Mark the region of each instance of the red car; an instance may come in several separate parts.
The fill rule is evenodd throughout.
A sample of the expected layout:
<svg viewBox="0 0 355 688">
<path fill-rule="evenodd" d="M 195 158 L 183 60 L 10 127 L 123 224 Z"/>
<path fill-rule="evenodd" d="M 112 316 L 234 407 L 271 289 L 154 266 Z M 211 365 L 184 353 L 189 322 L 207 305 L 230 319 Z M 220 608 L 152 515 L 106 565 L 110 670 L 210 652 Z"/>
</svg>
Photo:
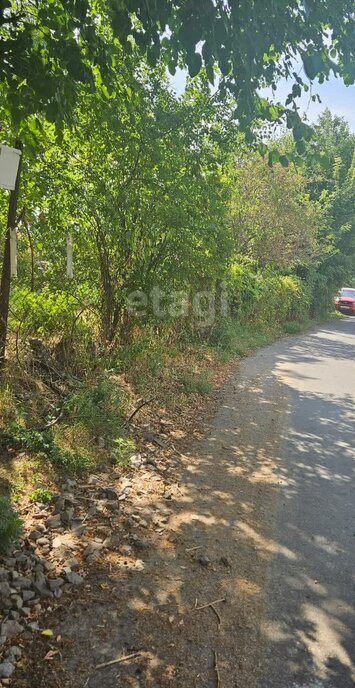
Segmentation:
<svg viewBox="0 0 355 688">
<path fill-rule="evenodd" d="M 338 311 L 344 314 L 351 314 L 355 315 L 355 288 L 342 288 L 339 293 L 335 300 L 335 306 Z"/>
</svg>

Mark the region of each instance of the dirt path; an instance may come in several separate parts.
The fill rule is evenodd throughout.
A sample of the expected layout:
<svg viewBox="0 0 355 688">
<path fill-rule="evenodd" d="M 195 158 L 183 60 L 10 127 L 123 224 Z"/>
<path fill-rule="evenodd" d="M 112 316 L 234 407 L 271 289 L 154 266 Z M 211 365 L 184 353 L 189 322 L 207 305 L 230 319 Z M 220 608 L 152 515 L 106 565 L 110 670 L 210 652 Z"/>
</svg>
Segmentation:
<svg viewBox="0 0 355 688">
<path fill-rule="evenodd" d="M 124 506 L 129 538 L 119 531 L 127 556 L 112 551 L 107 553 L 86 578 L 86 584 L 71 595 L 53 615 L 47 614 L 45 623 L 58 636 L 60 652 L 51 661 L 43 661 L 50 642 L 40 636 L 30 644 L 31 660 L 18 670 L 18 688 L 48 688 L 70 686 L 77 688 L 159 687 L 184 688 L 255 688 L 263 649 L 261 633 L 264 582 L 273 547 L 270 537 L 279 487 L 274 467 L 287 416 L 287 404 L 282 387 L 272 375 L 271 347 L 239 364 L 222 392 L 220 408 L 206 430 L 205 440 L 185 448 L 164 477 L 159 471 L 153 471 L 136 491 L 134 501 Z M 95 669 L 96 665 L 137 652 L 142 654 L 123 663 Z M 221 599 L 226 600 L 200 610 L 193 608 Z"/>
</svg>

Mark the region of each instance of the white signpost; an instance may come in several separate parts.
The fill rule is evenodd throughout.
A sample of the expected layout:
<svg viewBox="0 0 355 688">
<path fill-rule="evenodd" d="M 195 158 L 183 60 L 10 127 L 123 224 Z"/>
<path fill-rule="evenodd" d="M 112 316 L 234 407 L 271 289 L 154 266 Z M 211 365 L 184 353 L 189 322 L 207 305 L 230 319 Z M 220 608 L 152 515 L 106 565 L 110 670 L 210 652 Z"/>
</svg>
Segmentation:
<svg viewBox="0 0 355 688">
<path fill-rule="evenodd" d="M 15 189 L 17 176 L 21 155 L 22 154 L 21 150 L 4 145 L 0 145 L 0 187 L 13 192 Z M 16 228 L 10 228 L 10 268 L 11 278 L 17 278 L 17 235 Z"/>
<path fill-rule="evenodd" d="M 0 145 L 0 187 L 10 191 L 15 189 L 17 175 L 21 154 L 21 150 L 4 145 Z"/>
</svg>

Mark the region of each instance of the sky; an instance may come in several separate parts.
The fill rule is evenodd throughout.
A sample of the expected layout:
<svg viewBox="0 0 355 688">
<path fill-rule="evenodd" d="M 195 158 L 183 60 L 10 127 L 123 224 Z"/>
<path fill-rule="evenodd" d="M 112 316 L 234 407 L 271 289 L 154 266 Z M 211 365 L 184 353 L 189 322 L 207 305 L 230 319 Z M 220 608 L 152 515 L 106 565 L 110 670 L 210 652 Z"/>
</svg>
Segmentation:
<svg viewBox="0 0 355 688">
<path fill-rule="evenodd" d="M 355 132 L 355 85 L 346 87 L 340 79 L 332 77 L 322 85 L 315 82 L 311 90 L 314 94 L 318 93 L 321 99 L 321 103 L 311 101 L 309 97 L 309 93 L 304 94 L 298 101 L 300 108 L 300 114 L 306 113 L 308 121 L 312 123 L 316 121 L 319 114 L 328 107 L 334 115 L 338 115 L 344 117 L 353 132 Z M 171 77 L 171 83 L 172 87 L 178 94 L 184 91 L 186 76 L 186 71 L 179 70 L 174 77 Z M 277 91 L 276 99 L 283 103 L 290 90 L 289 82 L 284 81 L 280 81 Z M 271 97 L 271 90 L 265 90 L 261 91 L 261 95 Z"/>
</svg>

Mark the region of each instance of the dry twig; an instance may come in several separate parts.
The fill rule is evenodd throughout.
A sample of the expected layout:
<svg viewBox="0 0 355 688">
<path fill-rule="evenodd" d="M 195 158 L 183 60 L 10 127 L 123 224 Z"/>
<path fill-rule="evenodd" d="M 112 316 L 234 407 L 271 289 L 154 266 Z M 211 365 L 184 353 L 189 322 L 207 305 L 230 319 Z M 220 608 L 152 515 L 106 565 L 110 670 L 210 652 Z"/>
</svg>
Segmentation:
<svg viewBox="0 0 355 688">
<path fill-rule="evenodd" d="M 203 609 L 211 606 L 216 604 L 226 602 L 226 599 L 224 598 L 216 600 L 215 600 L 200 606 L 195 606 L 194 609 L 195 611 Z"/>
<path fill-rule="evenodd" d="M 153 402 L 156 398 L 155 396 L 150 398 L 149 399 L 144 401 L 138 405 L 138 406 L 128 418 L 125 422 L 125 424 L 129 424 L 133 419 L 138 412 L 145 406 Z"/>
<path fill-rule="evenodd" d="M 209 605 L 214 612 L 217 617 L 219 626 L 220 626 L 222 621 L 221 618 L 221 617 L 218 611 L 212 603 Z"/>
<path fill-rule="evenodd" d="M 217 682 L 216 683 L 216 688 L 220 688 L 221 685 L 220 676 L 218 664 L 218 658 L 216 650 L 214 653 L 214 670 L 215 668 Z"/>
<path fill-rule="evenodd" d="M 95 669 L 99 669 L 116 664 L 118 664 L 140 656 L 143 654 L 141 652 L 137 652 L 129 655 L 123 656 L 123 657 L 99 664 L 95 666 Z"/>
</svg>

